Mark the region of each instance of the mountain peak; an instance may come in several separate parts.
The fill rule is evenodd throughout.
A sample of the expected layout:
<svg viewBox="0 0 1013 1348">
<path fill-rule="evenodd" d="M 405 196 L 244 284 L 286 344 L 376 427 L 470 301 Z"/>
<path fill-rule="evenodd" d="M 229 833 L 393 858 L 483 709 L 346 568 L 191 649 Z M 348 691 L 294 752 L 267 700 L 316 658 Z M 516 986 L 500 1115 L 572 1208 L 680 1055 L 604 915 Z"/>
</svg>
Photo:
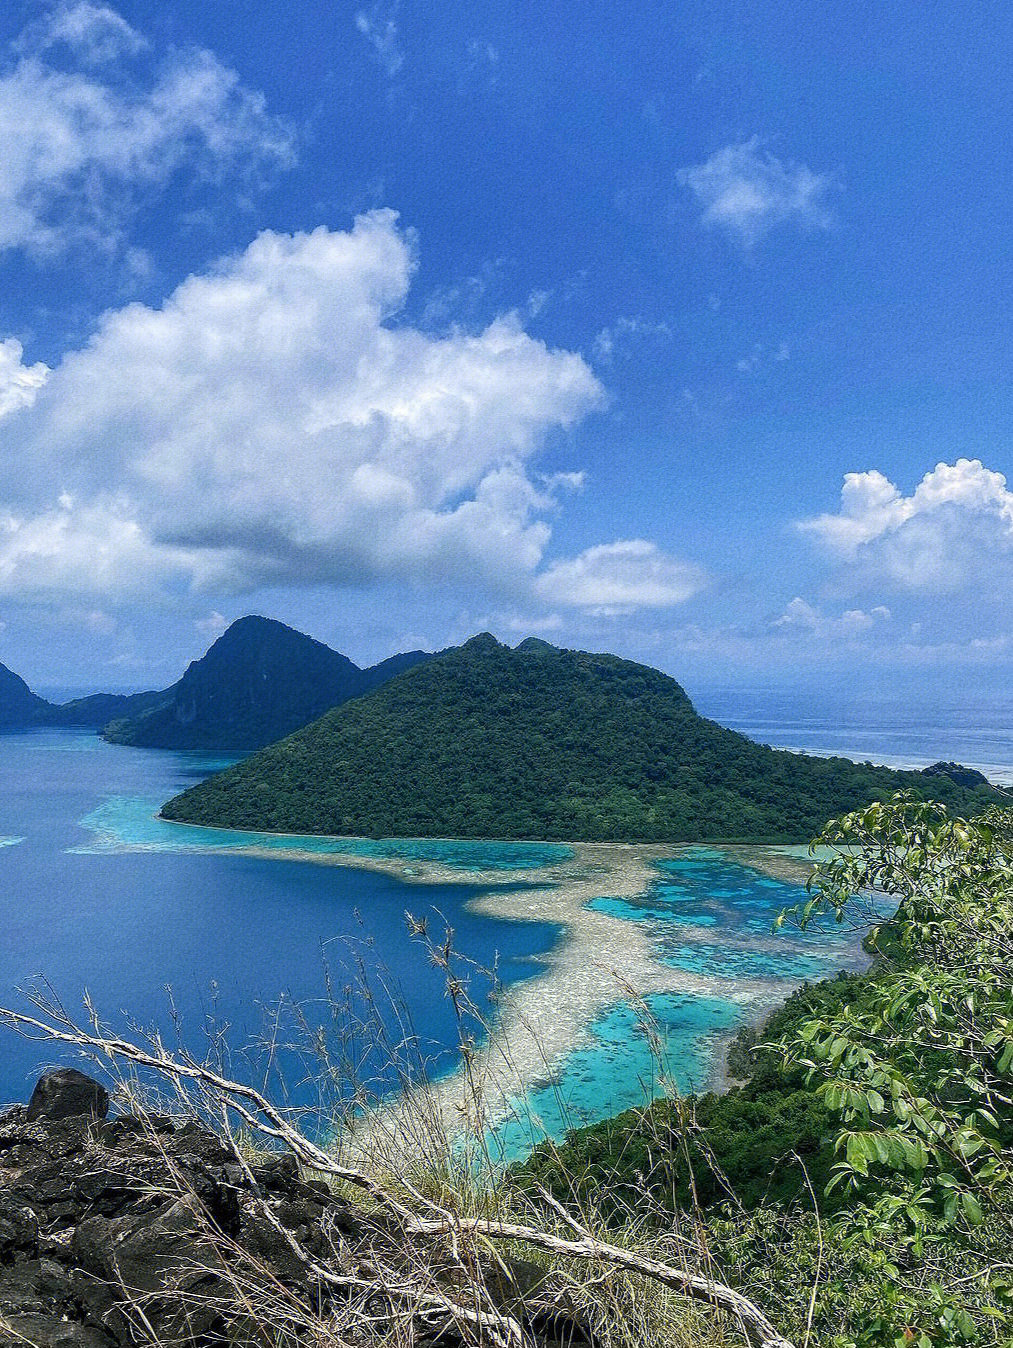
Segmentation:
<svg viewBox="0 0 1013 1348">
<path fill-rule="evenodd" d="M 104 734 L 114 742 L 157 748 L 250 749 L 281 739 L 338 705 L 365 692 L 426 657 L 420 654 L 396 657 L 373 670 L 365 670 L 325 644 L 278 621 L 255 614 L 237 619 L 222 633 L 203 656 L 191 663 L 180 680 L 167 691 L 159 705 L 108 725 Z"/>
<path fill-rule="evenodd" d="M 488 631 L 484 631 L 475 635 L 462 644 L 461 649 L 471 651 L 491 651 L 507 649 Z"/>
<path fill-rule="evenodd" d="M 271 642 L 312 645 L 328 651 L 326 645 L 278 620 L 251 613 L 236 619 L 219 635 L 203 658 L 216 650 L 226 650 L 239 646 Z"/>
</svg>

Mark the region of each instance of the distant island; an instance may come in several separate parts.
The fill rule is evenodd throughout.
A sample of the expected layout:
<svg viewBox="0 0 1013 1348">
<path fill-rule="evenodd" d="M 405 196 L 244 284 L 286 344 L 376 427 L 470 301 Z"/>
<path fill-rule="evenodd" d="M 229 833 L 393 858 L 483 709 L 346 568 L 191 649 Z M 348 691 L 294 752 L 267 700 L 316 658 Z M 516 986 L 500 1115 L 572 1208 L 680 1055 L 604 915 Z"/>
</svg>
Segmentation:
<svg viewBox="0 0 1013 1348">
<path fill-rule="evenodd" d="M 244 829 L 343 835 L 661 842 L 803 842 L 814 836 L 830 817 L 910 787 L 964 814 L 975 814 L 999 797 L 984 778 L 948 763 L 927 772 L 904 771 L 771 749 L 699 716 L 681 685 L 661 672 L 614 656 L 562 650 L 532 637 L 513 650 L 485 633 L 390 680 L 374 691 L 330 711 L 314 723 L 169 801 L 161 812 L 167 820 Z"/>
<path fill-rule="evenodd" d="M 98 729 L 109 742 L 151 748 L 222 750 L 254 749 L 271 743 L 312 722 L 329 709 L 380 686 L 390 678 L 431 657 L 419 650 L 394 656 L 365 670 L 343 655 L 280 622 L 251 614 L 234 622 L 200 659 L 193 661 L 179 680 L 166 689 L 128 694 L 98 693 L 58 705 L 37 696 L 20 677 L 0 664 L 0 730 L 38 726 L 80 726 Z"/>
<path fill-rule="evenodd" d="M 396 656 L 364 670 L 343 655 L 278 621 L 250 615 L 234 622 L 155 704 L 107 725 L 102 734 L 110 742 L 143 747 L 186 749 L 254 749 L 272 743 L 320 717 L 325 711 L 382 685 L 388 679 L 431 657 L 420 650 Z"/>
</svg>

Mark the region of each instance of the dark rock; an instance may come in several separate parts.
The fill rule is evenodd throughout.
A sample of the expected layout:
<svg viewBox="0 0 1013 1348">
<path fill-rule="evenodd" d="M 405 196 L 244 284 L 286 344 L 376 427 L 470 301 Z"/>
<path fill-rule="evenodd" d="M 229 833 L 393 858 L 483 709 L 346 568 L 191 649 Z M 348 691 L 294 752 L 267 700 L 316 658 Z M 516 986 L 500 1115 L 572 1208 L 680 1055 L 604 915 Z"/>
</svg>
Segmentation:
<svg viewBox="0 0 1013 1348">
<path fill-rule="evenodd" d="M 0 1262 L 6 1262 L 19 1253 L 33 1253 L 38 1249 L 39 1225 L 35 1212 L 12 1196 L 0 1190 Z"/>
<path fill-rule="evenodd" d="M 42 1314 L 15 1315 L 0 1323 L 0 1348 L 24 1348 L 27 1344 L 41 1348 L 116 1348 L 116 1340 L 102 1330 L 74 1321 L 61 1319 Z"/>
<path fill-rule="evenodd" d="M 70 1277 L 60 1265 L 51 1260 L 30 1260 L 0 1270 L 0 1320 L 14 1314 L 34 1313 L 45 1314 L 52 1312 L 54 1303 L 60 1305 L 69 1304 L 73 1297 L 73 1286 Z"/>
<path fill-rule="evenodd" d="M 350 1292 L 328 1286 L 311 1272 L 291 1240 L 313 1260 L 328 1261 L 337 1241 L 368 1264 L 383 1246 L 397 1260 L 403 1235 L 396 1221 L 373 1213 L 366 1227 L 359 1209 L 318 1180 L 306 1180 L 290 1155 L 268 1156 L 241 1167 L 231 1149 L 201 1124 L 161 1118 L 97 1120 L 89 1113 L 58 1116 L 73 1100 L 104 1111 L 107 1102 L 99 1086 L 80 1074 L 48 1074 L 32 1098 L 43 1107 L 0 1115 L 0 1348 L 136 1348 L 149 1341 L 181 1348 L 262 1348 L 265 1341 L 257 1300 L 235 1290 L 248 1278 L 261 1280 L 273 1296 L 291 1304 L 294 1321 L 347 1308 Z M 501 1303 L 519 1307 L 541 1271 L 519 1263 L 490 1270 Z M 433 1348 L 462 1348 L 459 1336 L 433 1330 Z M 321 1340 L 294 1334 L 285 1341 L 307 1348 Z M 75 1088 L 69 1102 L 60 1085 Z M 420 1348 L 430 1341 L 423 1335 L 414 1340 Z"/>
<path fill-rule="evenodd" d="M 67 1068 L 48 1071 L 39 1079 L 28 1105 L 27 1118 L 29 1122 L 41 1119 L 59 1120 L 83 1115 L 99 1120 L 105 1118 L 109 1107 L 109 1094 L 101 1084 L 76 1069 Z"/>
<path fill-rule="evenodd" d="M 929 777 L 947 777 L 958 785 L 969 788 L 989 785 L 988 780 L 980 771 L 952 761 L 939 761 L 922 770 L 923 775 Z"/>
</svg>

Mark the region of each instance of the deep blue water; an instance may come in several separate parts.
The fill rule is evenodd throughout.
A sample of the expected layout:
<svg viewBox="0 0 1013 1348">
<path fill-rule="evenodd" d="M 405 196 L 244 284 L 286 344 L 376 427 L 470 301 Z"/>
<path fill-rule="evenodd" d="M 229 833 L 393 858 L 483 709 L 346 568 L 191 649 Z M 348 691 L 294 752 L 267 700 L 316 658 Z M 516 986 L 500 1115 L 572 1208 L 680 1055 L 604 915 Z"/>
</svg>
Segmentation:
<svg viewBox="0 0 1013 1348">
<path fill-rule="evenodd" d="M 961 689 L 959 694 L 932 694 L 929 685 L 892 693 L 887 687 L 871 692 L 868 687 L 753 688 L 694 685 L 688 689 L 699 712 L 758 741 L 778 747 L 825 755 L 836 755 L 903 768 L 920 768 L 940 760 L 957 761 L 981 770 L 992 782 L 1013 783 L 1013 694 L 1007 688 Z"/>
<path fill-rule="evenodd" d="M 457 1041 L 453 1016 L 438 973 L 406 931 L 404 911 L 429 915 L 433 935 L 442 935 L 444 919 L 454 928 L 456 948 L 486 968 L 498 959 L 498 976 L 506 983 L 538 972 L 537 956 L 553 945 L 558 930 L 545 924 L 501 921 L 469 913 L 464 905 L 475 890 L 466 884 L 413 886 L 376 872 L 242 854 L 242 837 L 224 836 L 238 850 L 220 855 L 206 850 L 215 833 L 163 825 L 149 816 L 159 803 L 224 762 L 220 758 L 109 746 L 91 734 L 69 731 L 37 731 L 0 736 L 0 839 L 21 839 L 0 847 L 0 1002 L 24 1008 L 16 989 L 44 977 L 75 1013 L 87 988 L 101 1015 L 123 1030 L 127 1014 L 142 1026 L 157 1025 L 173 1037 L 168 988 L 189 1044 L 202 1048 L 205 1016 L 228 1026 L 228 1041 L 237 1051 L 262 1030 L 264 1008 L 283 996 L 310 1004 L 310 1020 L 324 1024 L 325 965 L 340 996 L 361 962 L 410 1005 L 412 1026 L 425 1057 L 439 1054 Z M 0 1100 L 24 1098 L 40 1065 L 59 1053 L 0 1029 Z M 511 868 L 569 854 L 566 849 L 427 844 L 416 853 L 468 864 Z M 489 982 L 476 973 L 471 990 L 486 1010 Z M 403 1030 L 381 997 L 377 1004 L 394 1038 Z M 116 822 L 142 850 L 125 849 L 110 826 Z M 410 873 L 412 844 L 378 851 L 402 856 Z M 374 1053 L 365 1071 L 382 1070 L 382 1054 Z M 370 851 L 370 843 L 345 848 Z"/>
</svg>

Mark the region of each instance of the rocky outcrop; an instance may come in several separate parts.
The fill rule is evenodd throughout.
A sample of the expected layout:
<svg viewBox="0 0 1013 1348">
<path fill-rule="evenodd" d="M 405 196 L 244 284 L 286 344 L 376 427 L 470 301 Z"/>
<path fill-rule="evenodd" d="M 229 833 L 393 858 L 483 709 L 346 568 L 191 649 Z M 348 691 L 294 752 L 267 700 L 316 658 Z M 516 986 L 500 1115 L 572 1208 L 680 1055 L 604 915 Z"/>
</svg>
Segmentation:
<svg viewBox="0 0 1013 1348">
<path fill-rule="evenodd" d="M 109 1098 L 103 1086 L 76 1070 L 59 1070 L 41 1078 L 28 1105 L 0 1112 L 0 1348 L 137 1348 L 265 1348 L 266 1343 L 319 1348 L 324 1343 L 389 1343 L 392 1329 L 417 1348 L 462 1348 L 463 1338 L 447 1320 L 437 1281 L 448 1273 L 447 1289 L 468 1304 L 456 1282 L 461 1265 L 449 1259 L 439 1243 L 425 1251 L 437 1280 L 425 1276 L 422 1312 L 396 1287 L 415 1265 L 418 1252 L 406 1251 L 404 1234 L 382 1216 L 355 1206 L 322 1183 L 302 1176 L 288 1153 L 249 1160 L 198 1122 L 156 1115 L 107 1117 Z M 539 1266 L 499 1256 L 482 1277 L 489 1303 L 525 1320 L 531 1345 L 579 1344 L 587 1339 L 556 1297 L 528 1313 L 526 1299 L 544 1276 Z M 326 1267 L 350 1270 L 346 1288 L 318 1275 Z M 377 1295 L 361 1290 L 377 1278 Z"/>
<path fill-rule="evenodd" d="M 232 1266 L 257 1261 L 293 1296 L 312 1306 L 321 1293 L 279 1231 L 291 1231 L 310 1254 L 322 1254 L 335 1231 L 354 1238 L 357 1228 L 349 1207 L 320 1183 L 302 1181 L 292 1158 L 277 1156 L 252 1166 L 248 1177 L 230 1149 L 199 1124 L 162 1117 L 106 1117 L 108 1097 L 102 1086 L 75 1070 L 44 1075 L 27 1107 L 17 1106 L 0 1115 L 0 1346 L 34 1344 L 51 1348 L 113 1348 L 151 1342 L 152 1330 L 160 1343 L 214 1345 L 264 1342 L 235 1323 Z"/>
<path fill-rule="evenodd" d="M 929 777 L 945 777 L 963 787 L 972 788 L 989 785 L 988 780 L 980 771 L 952 761 L 939 761 L 922 770 L 923 775 Z"/>
</svg>

